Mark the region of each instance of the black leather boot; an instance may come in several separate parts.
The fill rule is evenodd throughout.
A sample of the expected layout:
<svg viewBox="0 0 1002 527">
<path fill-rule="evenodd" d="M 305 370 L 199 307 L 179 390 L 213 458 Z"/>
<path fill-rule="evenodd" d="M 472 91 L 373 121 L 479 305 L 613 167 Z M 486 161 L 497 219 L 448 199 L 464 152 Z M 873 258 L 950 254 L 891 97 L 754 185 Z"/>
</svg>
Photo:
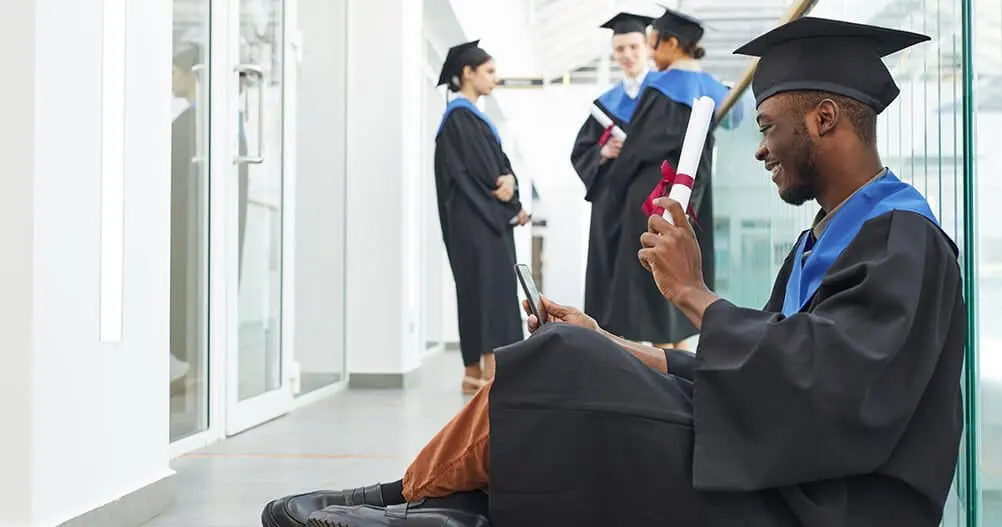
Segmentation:
<svg viewBox="0 0 1002 527">
<path fill-rule="evenodd" d="M 489 521 L 485 516 L 472 512 L 454 509 L 426 507 L 423 500 L 419 502 L 392 506 L 384 508 L 368 505 L 350 507 L 342 506 L 327 507 L 310 515 L 307 523 L 307 527 L 489 527 Z"/>
<path fill-rule="evenodd" d="M 384 506 L 379 484 L 372 486 L 340 490 L 327 490 L 317 491 L 284 497 L 270 502 L 266 505 L 262 513 L 262 527 L 305 527 L 310 514 L 330 506 L 338 505 L 343 506 L 365 505 Z"/>
</svg>

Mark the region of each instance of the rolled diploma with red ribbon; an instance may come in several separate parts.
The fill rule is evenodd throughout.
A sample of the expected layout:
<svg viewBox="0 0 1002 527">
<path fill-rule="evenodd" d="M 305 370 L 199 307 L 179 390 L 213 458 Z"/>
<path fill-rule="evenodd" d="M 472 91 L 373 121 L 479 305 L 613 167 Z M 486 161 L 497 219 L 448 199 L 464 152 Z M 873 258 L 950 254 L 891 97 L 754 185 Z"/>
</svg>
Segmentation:
<svg viewBox="0 0 1002 527">
<path fill-rule="evenodd" d="M 694 101 L 684 138 L 675 181 L 670 190 L 668 197 L 680 204 L 683 211 L 688 209 L 694 181 L 715 109 L 714 99 L 706 96 L 702 96 Z M 666 209 L 663 213 L 663 217 L 669 222 L 673 224 L 671 213 Z"/>
<path fill-rule="evenodd" d="M 625 142 L 627 136 L 625 132 L 613 122 L 611 118 L 604 113 L 597 105 L 592 104 L 590 112 L 592 117 L 605 129 L 609 129 L 611 126 L 611 135 L 615 138 Z"/>
</svg>

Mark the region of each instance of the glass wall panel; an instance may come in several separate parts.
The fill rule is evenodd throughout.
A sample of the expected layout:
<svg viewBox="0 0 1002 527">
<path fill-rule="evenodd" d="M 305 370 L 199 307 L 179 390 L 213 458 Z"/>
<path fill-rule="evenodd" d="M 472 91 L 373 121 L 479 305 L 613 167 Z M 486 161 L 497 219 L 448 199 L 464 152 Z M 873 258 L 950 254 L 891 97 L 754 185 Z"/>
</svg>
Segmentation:
<svg viewBox="0 0 1002 527">
<path fill-rule="evenodd" d="M 282 298 L 284 197 L 283 192 L 285 137 L 284 119 L 285 67 L 284 0 L 240 0 L 240 105 L 238 170 L 238 274 L 239 288 L 238 311 L 238 400 L 242 401 L 282 388 Z"/>
<path fill-rule="evenodd" d="M 878 117 L 878 143 L 884 164 L 927 196 L 945 231 L 962 247 L 964 242 L 963 208 L 962 77 L 961 2 L 954 0 L 821 0 L 810 15 L 877 25 L 929 34 L 933 40 L 889 57 L 885 61 L 901 89 L 901 96 Z M 742 305 L 759 308 L 768 297 L 768 288 L 796 236 L 809 226 L 817 205 L 795 208 L 781 202 L 761 164 L 752 157 L 760 137 L 753 119 L 747 119 L 738 130 L 717 132 L 718 150 L 714 180 L 717 239 L 717 281 L 721 293 Z M 943 525 L 960 526 L 968 524 L 964 508 L 965 491 L 960 478 L 951 491 Z M 983 311 L 1001 307 L 1002 295 L 991 293 L 991 273 L 983 270 L 981 301 Z M 993 6 L 996 23 L 991 38 L 986 37 L 997 57 L 1000 38 L 998 23 L 1001 0 L 979 0 L 976 4 Z M 1002 248 L 1002 240 L 991 239 L 990 229 L 982 228 L 980 246 Z M 980 258 L 981 269 L 1002 260 L 1002 249 L 993 257 L 988 249 Z M 978 160 L 983 174 L 993 172 L 980 157 L 992 155 L 990 146 L 983 141 Z M 991 509 L 992 488 L 999 488 L 999 482 L 991 484 L 986 470 L 985 509 Z M 987 327 L 982 334 L 982 356 L 988 355 L 993 335 Z M 1002 525 L 1002 518 L 989 522 L 987 515 L 985 525 Z M 995 430 L 995 444 L 1002 444 L 1002 434 Z M 986 397 L 991 382 L 983 375 Z M 991 218 L 981 218 L 981 225 L 991 225 Z M 963 450 L 960 465 L 963 469 L 967 453 Z M 1000 271 L 998 290 L 1002 290 L 1002 265 Z M 995 129 L 983 122 L 980 130 Z M 990 414 L 990 403 L 986 402 L 985 412 Z M 985 184 L 980 195 L 990 192 Z M 1002 450 L 993 453 L 1002 460 Z M 1002 386 L 1002 366 L 998 378 Z M 985 436 L 986 451 L 990 440 Z M 992 96 L 984 94 L 986 103 Z"/>
<path fill-rule="evenodd" d="M 208 302 L 207 276 L 208 260 L 208 188 L 209 70 L 208 65 L 210 0 L 174 0 L 172 80 L 171 250 L 170 311 L 170 437 L 172 441 L 206 430 L 208 426 L 208 348 L 207 344 Z"/>
<path fill-rule="evenodd" d="M 1002 149 L 998 138 L 1002 116 L 1002 0 L 972 0 L 974 28 L 974 77 L 976 124 L 975 136 L 976 248 L 977 310 L 979 321 L 977 328 L 979 359 L 977 372 L 980 395 L 978 421 L 980 428 L 981 454 L 979 458 L 982 526 L 1002 525 L 1002 324 L 998 323 L 1002 307 L 1002 227 L 1002 208 L 999 204 L 1002 199 Z"/>
<path fill-rule="evenodd" d="M 878 142 L 883 161 L 903 180 L 911 183 L 926 196 L 946 233 L 963 249 L 964 245 L 963 165 L 963 93 L 961 3 L 955 0 L 881 0 L 857 1 L 822 0 L 815 12 L 819 16 L 831 16 L 851 21 L 908 30 L 929 35 L 932 40 L 891 56 L 884 60 L 901 90 L 900 97 L 878 118 Z M 968 451 L 962 442 L 958 473 L 944 512 L 944 526 L 967 526 L 965 475 Z M 967 256 L 961 251 L 961 266 Z"/>
<path fill-rule="evenodd" d="M 753 115 L 748 115 L 738 128 L 731 130 L 717 129 L 713 177 L 715 263 L 717 292 L 732 302 L 745 307 L 761 308 L 766 303 L 776 274 L 800 233 L 810 224 L 818 209 L 813 201 L 797 208 L 781 201 L 769 173 L 755 156 L 761 137 Z M 754 108 L 754 98 L 750 90 L 744 94 L 743 104 L 748 108 Z"/>
</svg>

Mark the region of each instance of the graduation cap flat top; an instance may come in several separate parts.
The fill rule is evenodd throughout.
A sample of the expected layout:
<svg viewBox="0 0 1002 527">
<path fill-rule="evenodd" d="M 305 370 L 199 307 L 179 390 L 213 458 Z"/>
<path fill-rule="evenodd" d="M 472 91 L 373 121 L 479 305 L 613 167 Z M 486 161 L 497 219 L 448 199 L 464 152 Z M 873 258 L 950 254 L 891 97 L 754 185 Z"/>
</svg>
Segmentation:
<svg viewBox="0 0 1002 527">
<path fill-rule="evenodd" d="M 657 4 L 661 7 L 665 9 L 665 13 L 653 22 L 653 27 L 663 35 L 674 36 L 686 44 L 699 42 L 704 33 L 704 30 L 702 22 L 686 14 L 670 9 L 663 5 Z"/>
<path fill-rule="evenodd" d="M 450 78 L 460 74 L 459 67 L 460 59 L 465 52 L 478 47 L 480 40 L 479 39 L 460 44 L 452 47 L 448 50 L 447 55 L 444 61 L 438 82 L 439 86 L 449 83 Z"/>
<path fill-rule="evenodd" d="M 625 12 L 621 12 L 610 19 L 601 25 L 602 28 L 612 29 L 614 35 L 624 34 L 636 32 L 642 33 L 646 33 L 646 28 L 654 21 L 654 17 L 633 14 Z"/>
<path fill-rule="evenodd" d="M 828 92 L 849 97 L 868 105 L 880 114 L 898 95 L 899 89 L 881 58 L 930 39 L 926 35 L 880 27 L 813 17 L 804 17 L 773 29 L 735 50 L 735 54 L 761 57 L 752 83 L 757 105 L 777 93 L 798 90 L 812 90 Z"/>
</svg>

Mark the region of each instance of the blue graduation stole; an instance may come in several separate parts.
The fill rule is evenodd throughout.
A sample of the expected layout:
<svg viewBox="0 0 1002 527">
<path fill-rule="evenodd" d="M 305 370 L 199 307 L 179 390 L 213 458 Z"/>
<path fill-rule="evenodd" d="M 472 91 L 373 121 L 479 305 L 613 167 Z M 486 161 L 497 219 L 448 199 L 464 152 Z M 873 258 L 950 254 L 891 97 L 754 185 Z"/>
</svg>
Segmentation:
<svg viewBox="0 0 1002 527">
<path fill-rule="evenodd" d="M 714 100 L 716 107 L 720 106 L 728 94 L 729 88 L 712 76 L 705 72 L 679 69 L 667 69 L 655 78 L 651 83 L 651 87 L 659 91 L 670 99 L 680 104 L 691 107 L 695 99 L 704 96 L 708 96 Z"/>
<path fill-rule="evenodd" d="M 599 97 L 598 100 L 604 108 L 623 123 L 629 123 L 636 109 L 640 96 L 648 85 L 657 77 L 661 75 L 659 72 L 649 71 L 639 86 L 638 94 L 636 98 L 631 98 L 627 93 L 622 82 L 617 83 L 614 87 Z"/>
<path fill-rule="evenodd" d="M 836 210 L 828 225 L 814 244 L 805 260 L 804 256 L 809 240 L 814 237 L 808 232 L 797 246 L 792 269 L 787 285 L 782 312 L 786 318 L 801 311 L 816 292 L 829 268 L 859 232 L 866 221 L 894 210 L 909 211 L 923 215 L 938 226 L 938 222 L 926 200 L 914 187 L 900 180 L 888 169 L 884 175 L 860 189 Z"/>
<path fill-rule="evenodd" d="M 496 127 L 485 114 L 470 101 L 466 98 L 462 96 L 458 96 L 448 103 L 437 131 L 436 135 L 441 132 L 446 120 L 452 111 L 459 108 L 465 108 L 471 111 L 477 117 L 487 124 L 490 128 L 498 144 L 501 143 L 500 135 Z"/>
</svg>

